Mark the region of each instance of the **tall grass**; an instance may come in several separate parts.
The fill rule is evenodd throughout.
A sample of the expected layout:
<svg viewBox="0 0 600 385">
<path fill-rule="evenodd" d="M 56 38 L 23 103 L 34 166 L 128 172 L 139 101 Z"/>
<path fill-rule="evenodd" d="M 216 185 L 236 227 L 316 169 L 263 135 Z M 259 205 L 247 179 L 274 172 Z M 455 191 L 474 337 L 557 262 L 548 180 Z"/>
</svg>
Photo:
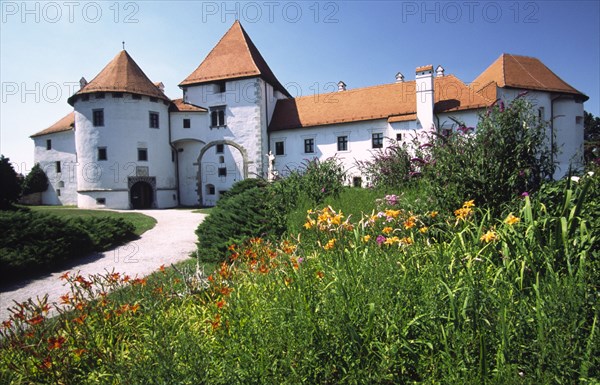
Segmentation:
<svg viewBox="0 0 600 385">
<path fill-rule="evenodd" d="M 22 318 L 15 316 L 11 328 L 4 328 L 1 346 L 0 381 L 17 384 L 34 382 L 92 384 L 100 383 L 265 384 L 410 384 L 498 384 L 597 383 L 600 379 L 598 272 L 594 267 L 599 223 L 584 214 L 598 202 L 588 202 L 591 182 L 583 180 L 566 188 L 556 211 L 536 199 L 525 198 L 516 210 L 495 217 L 469 200 L 449 214 L 430 208 L 419 210 L 404 207 L 401 199 L 383 196 L 363 215 L 345 216 L 333 204 L 303 213 L 301 232 L 275 243 L 257 237 L 228 249 L 228 259 L 207 277 L 165 270 L 159 283 L 127 280 L 113 275 L 92 278 L 66 277 L 73 290 L 73 310 L 53 321 L 43 318 L 43 307 L 24 306 Z M 121 285 L 135 296 L 109 297 L 103 306 L 102 285 Z M 94 298 L 79 310 L 79 290 Z"/>
</svg>

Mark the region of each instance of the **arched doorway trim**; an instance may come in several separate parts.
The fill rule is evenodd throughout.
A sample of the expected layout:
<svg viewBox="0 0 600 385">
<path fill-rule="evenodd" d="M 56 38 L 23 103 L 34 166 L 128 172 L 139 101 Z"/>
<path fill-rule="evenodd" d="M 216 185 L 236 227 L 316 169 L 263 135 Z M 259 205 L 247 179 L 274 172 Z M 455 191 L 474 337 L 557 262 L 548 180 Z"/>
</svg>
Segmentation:
<svg viewBox="0 0 600 385">
<path fill-rule="evenodd" d="M 129 204 L 129 206 L 132 210 L 134 207 L 134 198 L 132 188 L 136 183 L 144 183 L 148 185 L 151 189 L 150 196 L 149 200 L 150 200 L 149 204 L 143 204 L 149 206 L 148 208 L 156 208 L 156 177 L 138 176 L 135 177 L 128 177 Z M 145 201 L 141 203 L 146 203 Z"/>
</svg>

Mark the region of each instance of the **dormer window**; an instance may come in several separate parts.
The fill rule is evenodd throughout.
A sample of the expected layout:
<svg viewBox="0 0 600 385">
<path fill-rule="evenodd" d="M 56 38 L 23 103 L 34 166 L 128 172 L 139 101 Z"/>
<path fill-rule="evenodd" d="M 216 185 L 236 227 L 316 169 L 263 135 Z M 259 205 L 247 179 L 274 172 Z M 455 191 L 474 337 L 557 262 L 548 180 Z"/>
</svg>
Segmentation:
<svg viewBox="0 0 600 385">
<path fill-rule="evenodd" d="M 225 113 L 225 106 L 219 106 L 217 107 L 212 107 L 210 108 L 211 114 L 211 127 L 222 127 L 226 126 Z"/>
<path fill-rule="evenodd" d="M 224 81 L 220 81 L 215 84 L 215 93 L 222 93 L 226 92 L 226 82 Z"/>
</svg>

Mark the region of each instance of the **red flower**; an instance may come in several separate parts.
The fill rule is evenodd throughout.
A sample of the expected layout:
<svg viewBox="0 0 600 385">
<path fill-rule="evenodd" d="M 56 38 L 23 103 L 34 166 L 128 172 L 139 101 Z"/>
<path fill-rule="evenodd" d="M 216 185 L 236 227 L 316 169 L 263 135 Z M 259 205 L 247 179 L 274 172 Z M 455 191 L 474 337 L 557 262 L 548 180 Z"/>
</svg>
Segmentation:
<svg viewBox="0 0 600 385">
<path fill-rule="evenodd" d="M 56 349 L 60 349 L 65 342 L 67 340 L 63 337 L 62 336 L 55 338 L 56 337 L 52 337 L 48 338 L 48 349 L 51 350 Z"/>
<path fill-rule="evenodd" d="M 27 323 L 28 323 L 33 326 L 33 325 L 37 325 L 44 321 L 44 317 L 40 315 L 38 315 L 28 320 Z"/>
</svg>

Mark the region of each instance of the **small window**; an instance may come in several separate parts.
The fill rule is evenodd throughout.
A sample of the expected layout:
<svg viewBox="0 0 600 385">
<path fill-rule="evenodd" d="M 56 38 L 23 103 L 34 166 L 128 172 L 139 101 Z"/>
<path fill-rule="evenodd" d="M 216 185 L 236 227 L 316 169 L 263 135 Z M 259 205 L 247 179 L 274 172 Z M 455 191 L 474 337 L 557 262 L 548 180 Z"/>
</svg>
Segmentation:
<svg viewBox="0 0 600 385">
<path fill-rule="evenodd" d="M 64 181 L 59 181 L 58 183 L 58 187 L 60 188 L 64 188 Z"/>
<path fill-rule="evenodd" d="M 187 129 L 191 128 L 191 120 L 189 119 L 183 119 L 183 128 L 187 128 Z"/>
<path fill-rule="evenodd" d="M 214 107 L 212 108 L 211 109 L 211 127 L 222 127 L 226 125 L 225 116 L 225 107 Z"/>
<path fill-rule="evenodd" d="M 151 97 L 149 98 L 150 102 L 158 102 L 158 99 L 155 97 Z"/>
<path fill-rule="evenodd" d="M 452 129 L 443 129 L 442 132 L 442 136 L 447 137 L 451 136 L 452 132 Z"/>
<path fill-rule="evenodd" d="M 158 129 L 159 127 L 159 113 L 157 112 L 149 112 L 149 127 Z"/>
<path fill-rule="evenodd" d="M 373 133 L 372 136 L 372 148 L 376 149 L 377 148 L 383 148 L 383 133 Z"/>
<path fill-rule="evenodd" d="M 215 85 L 215 93 L 222 93 L 226 92 L 226 82 L 224 81 L 220 81 L 222 82 L 217 82 Z"/>
<path fill-rule="evenodd" d="M 208 184 L 206 187 L 207 195 L 215 195 L 215 186 L 211 184 Z"/>
<path fill-rule="evenodd" d="M 282 141 L 277 141 L 279 142 L 275 142 L 275 155 L 284 155 L 284 142 Z"/>
<path fill-rule="evenodd" d="M 223 164 L 224 162 L 225 164 L 224 160 L 224 156 L 219 156 L 219 163 Z"/>
<path fill-rule="evenodd" d="M 217 154 L 221 154 L 224 153 L 224 144 L 217 144 L 216 147 L 216 152 Z"/>
<path fill-rule="evenodd" d="M 95 96 L 96 99 L 103 99 L 105 98 L 105 94 L 103 93 L 97 93 Z"/>
<path fill-rule="evenodd" d="M 218 168 L 218 176 L 221 177 L 226 177 L 227 175 L 227 169 L 225 167 L 222 167 Z"/>
<path fill-rule="evenodd" d="M 61 196 L 61 190 L 59 189 L 56 190 L 57 196 Z"/>
<path fill-rule="evenodd" d="M 95 127 L 99 127 L 104 126 L 104 118 L 103 109 L 94 109 L 93 112 L 93 126 Z"/>
<path fill-rule="evenodd" d="M 123 93 L 112 93 L 112 97 L 115 98 L 123 98 Z"/>
<path fill-rule="evenodd" d="M 362 178 L 360 177 L 354 177 L 353 180 L 353 186 L 356 187 L 362 187 Z"/>
<path fill-rule="evenodd" d="M 402 135 L 401 133 L 397 133 L 396 136 L 396 141 L 398 142 L 402 141 Z"/>
<path fill-rule="evenodd" d="M 105 205 L 106 203 L 106 199 L 104 198 L 96 198 L 96 204 L 99 205 Z"/>
<path fill-rule="evenodd" d="M 106 161 L 107 159 L 107 151 L 106 147 L 99 147 L 98 150 L 98 155 L 97 157 L 98 161 Z"/>
<path fill-rule="evenodd" d="M 583 117 L 581 116 L 577 116 L 576 119 L 576 124 L 581 125 L 579 124 L 583 124 Z"/>
<path fill-rule="evenodd" d="M 55 164 L 56 169 L 56 173 L 61 173 L 61 163 L 60 161 L 56 161 Z"/>
<path fill-rule="evenodd" d="M 135 100 L 141 100 L 142 98 L 142 96 L 137 94 L 132 94 L 132 99 Z"/>
<path fill-rule="evenodd" d="M 85 94 L 81 96 L 81 100 L 84 101 L 89 101 L 89 94 Z"/>
<path fill-rule="evenodd" d="M 544 118 L 544 107 L 539 107 L 538 110 L 538 118 L 541 120 L 545 119 Z"/>
<path fill-rule="evenodd" d="M 52 143 L 51 139 L 47 139 L 46 142 L 46 150 L 51 150 L 52 148 Z"/>
<path fill-rule="evenodd" d="M 171 156 L 172 162 L 175 162 L 176 155 L 175 150 L 171 150 Z"/>
<path fill-rule="evenodd" d="M 347 151 L 348 149 L 348 136 L 339 136 L 337 139 L 337 147 L 338 151 Z"/>
<path fill-rule="evenodd" d="M 304 153 L 314 153 L 314 138 L 304 139 Z"/>
<path fill-rule="evenodd" d="M 138 161 L 147 161 L 148 159 L 148 153 L 147 148 L 138 148 Z"/>
</svg>

